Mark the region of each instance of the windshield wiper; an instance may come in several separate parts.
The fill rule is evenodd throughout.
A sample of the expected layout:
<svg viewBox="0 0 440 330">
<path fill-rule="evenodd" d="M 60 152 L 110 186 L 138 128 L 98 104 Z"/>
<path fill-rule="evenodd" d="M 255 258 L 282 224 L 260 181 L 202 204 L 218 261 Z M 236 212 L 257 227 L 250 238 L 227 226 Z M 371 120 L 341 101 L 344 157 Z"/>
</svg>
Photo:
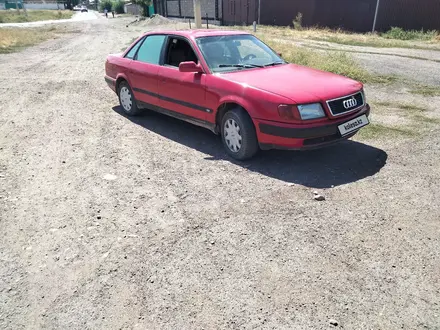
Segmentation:
<svg viewBox="0 0 440 330">
<path fill-rule="evenodd" d="M 260 68 L 264 67 L 263 65 L 249 64 L 221 64 L 217 67 L 224 68 L 230 67 L 241 68 L 256 68 L 256 67 Z"/>
<path fill-rule="evenodd" d="M 271 66 L 273 66 L 285 64 L 285 62 L 277 61 L 279 62 L 275 62 L 269 63 L 264 65 L 264 67 Z"/>
</svg>

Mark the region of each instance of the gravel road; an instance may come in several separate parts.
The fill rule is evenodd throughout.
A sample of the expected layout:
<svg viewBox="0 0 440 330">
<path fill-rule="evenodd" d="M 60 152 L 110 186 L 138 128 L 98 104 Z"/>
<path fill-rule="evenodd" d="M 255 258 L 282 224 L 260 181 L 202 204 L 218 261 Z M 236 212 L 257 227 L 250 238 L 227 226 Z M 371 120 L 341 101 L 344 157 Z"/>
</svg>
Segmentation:
<svg viewBox="0 0 440 330">
<path fill-rule="evenodd" d="M 366 141 L 357 139 L 323 150 L 300 153 L 276 151 L 264 152 L 248 163 L 232 162 L 224 153 L 219 139 L 206 130 L 150 112 L 134 120 L 121 115 L 116 96 L 108 89 L 103 79 L 105 58 L 108 53 L 118 52 L 145 28 L 137 26 L 124 27 L 129 19 L 99 19 L 74 23 L 75 30 L 60 38 L 14 54 L 0 55 L 0 238 L 0 329 L 387 329 L 440 329 L 440 205 L 438 192 L 440 179 L 440 130 L 437 125 L 427 136 L 406 140 L 381 139 Z M 326 202 L 313 201 L 314 189 L 326 196 Z"/>
</svg>

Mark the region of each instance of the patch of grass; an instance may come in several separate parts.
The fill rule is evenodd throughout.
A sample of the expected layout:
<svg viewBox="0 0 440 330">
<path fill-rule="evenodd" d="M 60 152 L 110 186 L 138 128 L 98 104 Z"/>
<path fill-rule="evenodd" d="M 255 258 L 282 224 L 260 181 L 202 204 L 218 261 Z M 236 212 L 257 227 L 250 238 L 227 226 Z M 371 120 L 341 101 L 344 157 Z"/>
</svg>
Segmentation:
<svg viewBox="0 0 440 330">
<path fill-rule="evenodd" d="M 42 42 L 54 37 L 56 28 L 52 27 L 50 28 L 35 28 L 31 29 L 17 28 L 5 28 L 0 29 L 0 53 L 9 53 L 21 50 L 25 47 L 31 46 Z"/>
<path fill-rule="evenodd" d="M 0 11 L 0 23 L 13 23 L 30 22 L 48 20 L 52 20 L 67 19 L 71 18 L 74 12 L 67 10 L 27 10 L 27 16 L 23 10 L 18 11 L 12 10 L 3 11 Z"/>
<path fill-rule="evenodd" d="M 268 45 L 278 52 L 282 53 L 284 59 L 289 62 L 310 67 L 317 69 L 342 75 L 364 83 L 388 83 L 394 81 L 396 78 L 389 76 L 382 76 L 372 75 L 358 64 L 350 55 L 345 52 L 332 52 L 316 51 L 312 49 L 297 46 L 287 42 L 282 42 L 271 39 L 264 40 Z"/>
<path fill-rule="evenodd" d="M 302 46 L 310 48 L 323 50 L 330 51 L 343 51 L 349 53 L 363 54 L 380 55 L 385 55 L 399 57 L 403 58 L 416 59 L 420 60 L 436 62 L 440 63 L 440 59 L 438 60 L 430 58 L 408 55 L 402 55 L 394 53 L 377 52 L 369 51 L 354 49 L 346 49 L 342 50 L 340 49 L 336 49 L 329 45 L 324 45 L 306 44 L 302 44 Z"/>
<path fill-rule="evenodd" d="M 412 104 L 401 104 L 397 106 L 403 110 L 414 112 L 421 112 L 426 111 L 426 109 Z"/>
<path fill-rule="evenodd" d="M 397 81 L 398 79 L 399 78 L 393 75 L 382 75 L 370 74 L 370 80 L 366 82 L 380 84 L 391 84 Z"/>
<path fill-rule="evenodd" d="M 405 30 L 399 27 L 392 27 L 390 30 L 382 34 L 383 37 L 388 39 L 407 40 L 432 40 L 436 39 L 439 35 L 438 31 L 433 30 L 429 31 L 419 30 Z"/>
<path fill-rule="evenodd" d="M 295 30 L 302 30 L 303 28 L 302 23 L 303 15 L 300 11 L 292 22 L 293 26 Z"/>
<path fill-rule="evenodd" d="M 435 118 L 429 117 L 422 115 L 415 115 L 414 118 L 416 120 L 419 122 L 421 122 L 427 124 L 431 124 L 436 125 L 440 124 L 440 118 Z"/>
<path fill-rule="evenodd" d="M 414 88 L 409 90 L 410 93 L 415 94 L 426 96 L 430 96 L 432 97 L 436 96 L 440 96 L 440 87 L 434 86 L 418 86 Z"/>
<path fill-rule="evenodd" d="M 395 105 L 394 103 L 390 102 L 375 102 L 371 104 L 375 106 L 387 107 L 391 107 Z"/>
<path fill-rule="evenodd" d="M 323 35 L 325 36 L 311 38 L 312 40 L 329 42 L 343 45 L 354 46 L 366 47 L 383 48 L 405 48 L 426 49 L 430 49 L 434 48 L 440 49 L 440 45 L 435 45 L 435 38 L 432 41 L 434 45 L 427 44 L 421 45 L 402 40 L 385 38 L 378 35 L 369 33 L 364 35 L 360 34 L 355 34 L 337 33 L 334 35 Z"/>
<path fill-rule="evenodd" d="M 404 128 L 391 127 L 380 124 L 375 123 L 371 123 L 371 124 L 365 127 L 358 132 L 358 137 L 362 139 L 375 139 L 383 137 L 408 137 L 415 136 L 418 134 L 411 130 Z"/>
<path fill-rule="evenodd" d="M 440 118 L 436 118 L 428 117 L 424 115 L 420 114 L 417 114 L 413 116 L 413 118 L 414 120 L 420 123 L 431 124 L 440 124 Z"/>
<path fill-rule="evenodd" d="M 375 102 L 371 105 L 378 107 L 383 107 L 391 109 L 402 110 L 407 112 L 407 113 L 412 115 L 418 113 L 424 112 L 428 109 L 412 104 L 393 102 Z"/>
</svg>

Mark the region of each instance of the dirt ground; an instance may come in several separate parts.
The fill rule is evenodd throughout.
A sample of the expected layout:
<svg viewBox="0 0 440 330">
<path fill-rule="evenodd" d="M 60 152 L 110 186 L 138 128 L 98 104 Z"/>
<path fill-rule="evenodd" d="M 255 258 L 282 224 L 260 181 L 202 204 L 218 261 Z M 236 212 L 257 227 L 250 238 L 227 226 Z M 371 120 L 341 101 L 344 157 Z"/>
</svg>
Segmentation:
<svg viewBox="0 0 440 330">
<path fill-rule="evenodd" d="M 232 162 L 223 151 L 220 139 L 208 131 L 161 115 L 148 113 L 136 119 L 127 118 L 120 113 L 117 98 L 104 83 L 104 61 L 107 53 L 118 52 L 147 27 L 126 25 L 130 18 L 99 19 L 65 25 L 68 32 L 63 37 L 17 53 L 0 56 L 0 268 L 0 329 L 300 329 L 440 329 L 440 127 L 432 118 L 440 115 L 440 98 L 409 94 L 405 85 L 366 86 L 370 102 L 408 102 L 425 106 L 430 116 L 422 126 L 415 128 L 422 133 L 414 136 L 385 135 L 370 139 L 358 138 L 327 149 L 307 152 L 263 152 L 254 160 L 243 163 Z M 398 57 L 393 71 L 423 67 L 414 71 L 420 82 L 422 74 L 435 75 L 420 60 Z M 373 105 L 372 120 L 392 121 L 385 107 L 380 114 Z M 317 202 L 312 199 L 314 189 L 325 195 L 327 201 Z M 375 63 L 371 54 L 366 66 L 380 66 L 380 57 Z M 428 62 L 438 69 L 440 63 Z"/>
</svg>

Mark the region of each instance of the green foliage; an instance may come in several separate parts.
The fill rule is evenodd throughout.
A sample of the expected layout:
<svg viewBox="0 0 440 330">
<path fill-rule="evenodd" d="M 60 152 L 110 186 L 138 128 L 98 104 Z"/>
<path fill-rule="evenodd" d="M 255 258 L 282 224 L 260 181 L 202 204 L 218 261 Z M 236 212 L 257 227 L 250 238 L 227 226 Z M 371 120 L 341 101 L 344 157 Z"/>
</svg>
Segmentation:
<svg viewBox="0 0 440 330">
<path fill-rule="evenodd" d="M 393 27 L 388 31 L 382 34 L 383 37 L 388 39 L 407 40 L 430 40 L 434 39 L 439 36 L 439 35 L 438 31 L 434 30 L 429 31 L 419 30 L 405 30 L 399 27 Z"/>
<path fill-rule="evenodd" d="M 124 12 L 124 1 L 120 0 L 113 2 L 112 7 L 116 14 L 123 14 Z"/>
<path fill-rule="evenodd" d="M 294 29 L 297 30 L 302 30 L 303 28 L 302 23 L 303 15 L 300 11 L 292 22 Z"/>
<path fill-rule="evenodd" d="M 417 132 L 407 128 L 401 127 L 395 127 L 387 126 L 380 124 L 376 123 L 372 123 L 359 131 L 358 136 L 361 140 L 366 140 L 382 138 L 387 137 L 387 138 L 404 137 L 409 137 L 416 136 Z"/>
<path fill-rule="evenodd" d="M 136 4 L 140 6 L 141 6 L 142 10 L 142 16 L 149 16 L 149 11 L 148 7 L 150 6 L 152 1 L 150 0 L 133 0 L 132 3 Z"/>
<path fill-rule="evenodd" d="M 440 96 L 440 87 L 434 86 L 416 86 L 416 87 L 410 90 L 409 92 L 413 94 L 416 94 L 420 95 L 433 97 L 438 96 Z"/>
<path fill-rule="evenodd" d="M 113 5 L 113 1 L 109 0 L 103 0 L 99 2 L 99 8 L 101 12 L 105 10 L 106 8 L 109 13 L 112 9 Z"/>
</svg>

